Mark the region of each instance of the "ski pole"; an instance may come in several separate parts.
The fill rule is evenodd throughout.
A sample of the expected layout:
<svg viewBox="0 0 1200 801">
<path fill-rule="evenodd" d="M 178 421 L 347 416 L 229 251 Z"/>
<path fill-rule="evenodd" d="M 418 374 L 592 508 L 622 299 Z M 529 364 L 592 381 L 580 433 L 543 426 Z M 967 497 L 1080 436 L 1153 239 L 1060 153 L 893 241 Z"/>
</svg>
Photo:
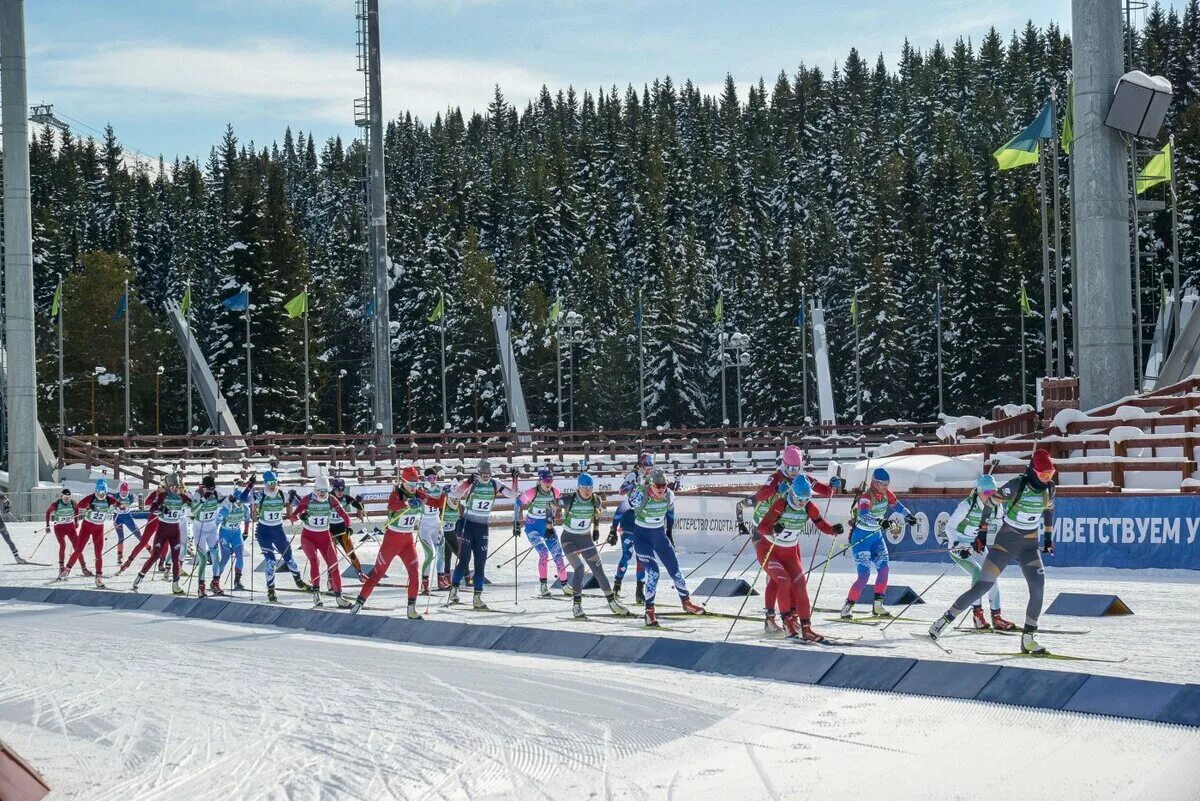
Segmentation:
<svg viewBox="0 0 1200 801">
<path fill-rule="evenodd" d="M 49 532 L 49 526 L 43 532 L 42 536 L 31 553 L 29 558 L 31 562 L 34 558 L 40 546 L 45 539 Z"/>
<path fill-rule="evenodd" d="M 775 544 L 772 542 L 762 561 L 760 562 L 753 580 L 750 585 L 750 591 L 746 593 L 742 603 L 730 627 L 722 642 L 727 642 L 742 613 L 749 598 L 752 594 L 758 578 L 761 574 L 763 570 L 763 565 L 769 561 Z"/>
<path fill-rule="evenodd" d="M 893 623 L 905 613 L 913 605 L 922 598 L 922 596 L 926 593 L 944 577 L 954 566 L 952 563 L 923 590 L 890 621 L 880 629 L 881 634 Z"/>
<path fill-rule="evenodd" d="M 752 537 L 747 537 L 745 542 L 737 552 L 719 581 L 705 601 L 706 605 L 709 602 L 722 582 L 726 579 L 733 566 L 742 554 L 751 541 Z"/>
<path fill-rule="evenodd" d="M 714 557 L 738 537 L 742 536 L 741 532 L 735 532 L 735 534 L 725 542 L 715 551 L 707 557 L 684 576 L 685 580 L 689 578 Z"/>
<path fill-rule="evenodd" d="M 830 492 L 825 507 L 822 514 L 822 518 L 827 520 L 829 508 L 833 499 L 834 491 L 831 485 Z M 811 573 L 814 566 L 817 550 L 814 546 L 810 560 L 810 564 L 807 573 Z M 840 479 L 841 471 L 841 467 L 839 463 L 834 462 L 835 468 L 835 478 Z"/>
</svg>

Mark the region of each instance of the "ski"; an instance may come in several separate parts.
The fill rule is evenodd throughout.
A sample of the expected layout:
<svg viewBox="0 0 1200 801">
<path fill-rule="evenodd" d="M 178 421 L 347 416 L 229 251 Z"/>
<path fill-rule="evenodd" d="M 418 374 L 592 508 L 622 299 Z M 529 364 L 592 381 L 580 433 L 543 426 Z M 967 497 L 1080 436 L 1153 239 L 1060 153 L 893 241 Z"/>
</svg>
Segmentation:
<svg viewBox="0 0 1200 801">
<path fill-rule="evenodd" d="M 477 609 L 470 605 L 466 604 L 457 604 L 452 606 L 448 605 L 442 605 L 432 608 L 444 613 L 449 613 L 453 610 L 478 613 L 507 614 L 514 615 L 527 613 L 527 609 L 518 609 L 514 610 L 489 608 L 485 609 Z"/>
<path fill-rule="evenodd" d="M 759 642 L 770 643 L 778 643 L 790 646 L 806 647 L 810 646 L 833 647 L 891 647 L 884 643 L 860 643 L 861 638 L 841 638 L 824 636 L 824 642 L 812 642 L 793 637 L 773 638 L 759 638 Z"/>
<path fill-rule="evenodd" d="M 586 616 L 581 618 L 560 616 L 555 618 L 560 621 L 583 623 L 596 623 L 606 625 L 620 625 L 616 620 L 598 620 L 591 616 Z"/>
<path fill-rule="evenodd" d="M 758 617 L 706 611 L 701 614 L 693 614 L 681 610 L 679 611 L 659 612 L 657 616 L 660 618 L 668 617 L 673 618 L 703 618 L 707 617 L 734 620 L 742 620 L 760 623 L 763 621 L 762 617 Z"/>
<path fill-rule="evenodd" d="M 951 650 L 926 633 L 921 633 L 909 632 L 911 637 L 928 642 L 941 650 L 947 654 L 952 654 Z"/>
<path fill-rule="evenodd" d="M 1126 662 L 1126 657 L 1116 658 L 1088 657 L 1048 653 L 1000 652 L 975 651 L 976 655 L 999 657 L 1019 657 L 1068 661 L 1107 663 L 1116 664 Z"/>
<path fill-rule="evenodd" d="M 860 619 L 827 618 L 826 618 L 826 622 L 834 624 L 850 624 L 872 626 L 879 626 L 879 621 Z"/>
<path fill-rule="evenodd" d="M 529 600 L 547 600 L 566 601 L 570 602 L 573 598 L 566 596 L 555 596 L 557 595 L 543 596 L 530 596 Z"/>
</svg>

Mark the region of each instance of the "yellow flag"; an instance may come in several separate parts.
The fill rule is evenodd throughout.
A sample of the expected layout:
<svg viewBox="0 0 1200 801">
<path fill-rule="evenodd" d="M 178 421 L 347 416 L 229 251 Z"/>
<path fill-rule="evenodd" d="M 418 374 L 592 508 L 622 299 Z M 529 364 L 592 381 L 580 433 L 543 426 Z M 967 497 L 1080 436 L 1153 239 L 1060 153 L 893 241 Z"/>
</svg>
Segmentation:
<svg viewBox="0 0 1200 801">
<path fill-rule="evenodd" d="M 305 291 L 290 300 L 285 304 L 285 308 L 290 318 L 294 318 L 303 315 L 307 312 L 307 292 Z"/>
<path fill-rule="evenodd" d="M 1172 156 L 1170 142 L 1163 149 L 1153 156 L 1138 175 L 1136 186 L 1137 193 L 1141 194 L 1151 187 L 1170 181 L 1172 177 Z"/>
</svg>

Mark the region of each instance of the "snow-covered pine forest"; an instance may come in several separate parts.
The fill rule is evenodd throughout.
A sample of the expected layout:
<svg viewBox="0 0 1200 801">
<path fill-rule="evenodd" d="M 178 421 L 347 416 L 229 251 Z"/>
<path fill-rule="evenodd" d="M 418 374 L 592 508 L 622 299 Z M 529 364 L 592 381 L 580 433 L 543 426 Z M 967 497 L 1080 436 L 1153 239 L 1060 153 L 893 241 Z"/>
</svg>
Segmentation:
<svg viewBox="0 0 1200 801">
<path fill-rule="evenodd" d="M 716 335 L 737 329 L 753 338 L 744 383 L 747 422 L 798 424 L 802 421 L 800 336 L 796 323 L 804 291 L 827 306 L 839 413 L 849 417 L 854 398 L 851 297 L 858 295 L 864 419 L 930 419 L 936 413 L 934 292 L 942 284 L 947 410 L 985 413 L 993 403 L 1019 400 L 1019 291 L 1024 280 L 1035 312 L 1027 321 L 1031 383 L 1041 364 L 1041 260 L 1036 168 L 996 171 L 990 153 L 1033 118 L 1050 92 L 1067 97 L 1071 42 L 1056 26 L 917 49 L 905 45 L 898 66 L 852 50 L 832 72 L 802 65 L 710 97 L 679 77 L 623 88 L 548 87 L 533 101 L 515 107 L 497 86 L 491 105 L 471 114 L 453 108 L 433 119 L 393 118 L 386 134 L 397 430 L 441 429 L 438 327 L 427 319 L 445 291 L 451 423 L 493 431 L 505 424 L 488 306 L 509 303 L 517 320 L 520 365 L 533 424 L 552 428 L 555 420 L 555 336 L 547 317 L 554 300 L 583 316 L 589 341 L 576 349 L 576 427 L 633 427 L 638 423 L 637 298 L 640 288 L 647 359 L 647 416 L 651 425 L 717 425 L 721 415 Z M 91 376 L 96 366 L 121 374 L 120 324 L 109 323 L 127 266 L 133 288 L 135 430 L 155 430 L 155 372 L 162 365 L 162 431 L 183 432 L 183 366 L 161 313 L 164 299 L 179 299 L 190 276 L 195 329 L 236 414 L 246 407 L 242 314 L 223 310 L 220 300 L 249 285 L 254 306 L 255 418 L 261 430 L 296 431 L 303 385 L 300 321 L 288 319 L 282 303 L 311 285 L 314 414 L 316 430 L 335 430 L 339 380 L 347 430 L 367 430 L 371 365 L 366 304 L 360 144 L 288 130 L 274 143 L 243 141 L 231 127 L 205 158 L 144 167 L 126 158 L 114 131 L 98 142 L 47 130 L 31 145 L 42 419 L 56 420 L 55 331 L 49 315 L 56 282 L 65 279 L 68 428 L 90 431 Z M 1189 0 L 1182 15 L 1154 7 L 1138 37 L 1138 67 L 1171 79 L 1177 95 L 1163 132 L 1175 132 L 1180 199 L 1182 273 L 1200 275 L 1200 4 Z M 1146 319 L 1153 321 L 1162 275 L 1169 275 L 1169 212 L 1146 216 L 1141 233 Z M 109 381 L 96 388 L 98 429 L 121 431 L 121 384 Z M 1064 227 L 1069 302 L 1070 230 Z"/>
</svg>

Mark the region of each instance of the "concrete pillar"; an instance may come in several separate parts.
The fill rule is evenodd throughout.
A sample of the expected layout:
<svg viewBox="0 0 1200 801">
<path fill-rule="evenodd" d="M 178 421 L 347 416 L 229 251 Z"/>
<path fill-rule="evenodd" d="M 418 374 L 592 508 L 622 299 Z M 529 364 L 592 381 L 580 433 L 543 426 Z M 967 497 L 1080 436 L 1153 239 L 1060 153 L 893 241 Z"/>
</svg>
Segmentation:
<svg viewBox="0 0 1200 801">
<path fill-rule="evenodd" d="M 1075 313 L 1079 328 L 1078 369 L 1081 407 L 1087 409 L 1107 403 L 1134 392 L 1134 353 L 1132 317 L 1127 149 L 1119 133 L 1103 125 L 1116 83 L 1123 71 L 1122 0 L 1072 0 L 1072 52 L 1075 87 L 1074 110 L 1074 140 L 1071 151 L 1075 180 L 1072 188 L 1076 229 Z"/>
</svg>

